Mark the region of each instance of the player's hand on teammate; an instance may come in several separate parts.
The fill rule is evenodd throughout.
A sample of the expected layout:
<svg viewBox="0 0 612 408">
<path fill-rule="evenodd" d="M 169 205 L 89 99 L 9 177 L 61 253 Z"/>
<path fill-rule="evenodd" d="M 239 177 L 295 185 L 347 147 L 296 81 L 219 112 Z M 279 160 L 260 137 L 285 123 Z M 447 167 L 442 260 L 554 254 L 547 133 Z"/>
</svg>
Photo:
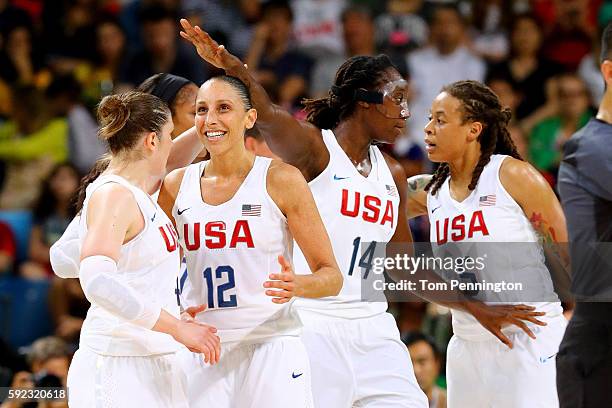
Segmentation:
<svg viewBox="0 0 612 408">
<path fill-rule="evenodd" d="M 180 33 L 181 37 L 189 41 L 193 44 L 201 58 L 207 62 L 218 68 L 226 70 L 234 67 L 243 65 L 239 58 L 228 52 L 223 45 L 220 45 L 210 37 L 210 35 L 198 26 L 193 26 L 185 19 L 181 19 L 180 23 L 183 29 Z"/>
<path fill-rule="evenodd" d="M 289 262 L 281 255 L 278 256 L 278 261 L 281 267 L 281 272 L 279 273 L 269 275 L 269 280 L 265 282 L 263 286 L 266 288 L 265 294 L 272 297 L 272 302 L 279 304 L 288 302 L 292 297 L 297 296 L 296 293 L 298 286 L 296 282 L 296 276 Z M 278 289 L 276 290 L 270 290 L 272 289 Z"/>
<path fill-rule="evenodd" d="M 194 320 L 190 321 L 181 320 L 174 335 L 175 340 L 185 345 L 190 351 L 203 354 L 205 363 L 215 364 L 219 362 L 220 356 L 220 338 L 216 335 L 217 329 L 211 326 L 199 323 Z"/>
<path fill-rule="evenodd" d="M 540 326 L 545 326 L 548 324 L 537 319 L 538 317 L 546 315 L 545 313 L 536 311 L 535 307 L 521 304 L 517 305 L 488 305 L 478 302 L 473 302 L 470 312 L 478 320 L 480 324 L 498 338 L 502 343 L 506 344 L 509 348 L 513 348 L 513 342 L 503 333 L 501 329 L 509 325 L 515 325 L 522 329 L 526 334 L 535 339 L 536 337 L 525 322 L 527 321 Z"/>
</svg>

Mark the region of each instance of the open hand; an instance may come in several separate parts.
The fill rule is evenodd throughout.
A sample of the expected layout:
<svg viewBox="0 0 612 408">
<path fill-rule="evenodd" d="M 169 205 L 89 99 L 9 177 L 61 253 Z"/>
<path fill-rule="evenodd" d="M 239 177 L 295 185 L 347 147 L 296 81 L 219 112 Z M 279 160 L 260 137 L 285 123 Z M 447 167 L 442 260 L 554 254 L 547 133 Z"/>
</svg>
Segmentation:
<svg viewBox="0 0 612 408">
<path fill-rule="evenodd" d="M 507 336 L 503 333 L 501 329 L 506 326 L 511 324 L 519 327 L 528 335 L 534 339 L 536 338 L 534 334 L 525 323 L 527 321 L 540 326 L 545 326 L 548 324 L 537 319 L 537 317 L 544 316 L 545 312 L 539 312 L 535 311 L 535 307 L 522 304 L 516 305 L 488 305 L 478 302 L 471 303 L 470 312 L 477 319 L 480 324 L 499 339 L 502 343 L 506 344 L 509 348 L 513 348 L 513 344 Z"/>
<path fill-rule="evenodd" d="M 181 19 L 180 23 L 183 29 L 180 33 L 181 37 L 189 41 L 193 44 L 201 58 L 215 67 L 225 70 L 239 66 L 244 66 L 240 59 L 228 52 L 223 45 L 220 45 L 210 37 L 208 33 L 204 31 L 198 26 L 193 26 L 185 19 Z"/>
<path fill-rule="evenodd" d="M 198 323 L 194 321 L 181 321 L 174 337 L 176 340 L 186 346 L 190 351 L 203 354 L 205 363 L 216 364 L 220 358 L 220 338 L 216 335 L 217 329 L 211 326 Z"/>
<path fill-rule="evenodd" d="M 278 255 L 278 261 L 281 266 L 281 272 L 276 274 L 270 274 L 268 281 L 264 282 L 263 287 L 269 289 L 265 291 L 266 295 L 273 297 L 272 302 L 279 304 L 287 303 L 292 297 L 296 296 L 296 276 L 291 266 L 282 255 Z M 280 290 L 268 290 L 271 288 L 278 289 Z"/>
</svg>

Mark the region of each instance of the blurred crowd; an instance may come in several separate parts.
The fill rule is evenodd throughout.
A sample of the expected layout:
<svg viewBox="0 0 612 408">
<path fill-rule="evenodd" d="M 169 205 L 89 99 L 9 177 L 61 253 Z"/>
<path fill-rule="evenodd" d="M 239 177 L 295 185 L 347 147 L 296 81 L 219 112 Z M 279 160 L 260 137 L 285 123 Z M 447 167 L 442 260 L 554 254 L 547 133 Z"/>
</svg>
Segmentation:
<svg viewBox="0 0 612 408">
<path fill-rule="evenodd" d="M 215 39 L 241 58 L 277 103 L 302 119 L 301 99 L 327 94 L 337 69 L 348 56 L 387 53 L 411 85 L 411 116 L 407 132 L 394 146 L 383 147 L 401 161 L 408 176 L 433 171 L 424 153 L 423 131 L 431 102 L 444 84 L 463 79 L 475 79 L 487 83 L 513 113 L 510 132 L 522 156 L 540 170 L 554 188 L 563 144 L 593 115 L 605 89 L 599 71 L 599 32 L 612 18 L 612 1 L 596 0 L 282 0 L 0 0 L 0 276 L 28 281 L 41 290 L 48 305 L 48 334 L 55 336 L 36 341 L 26 335 L 17 340 L 6 333 L 16 321 L 2 323 L 1 341 L 0 385 L 29 380 L 39 371 L 30 355 L 45 355 L 38 349 L 53 349 L 52 356 L 62 356 L 75 347 L 88 304 L 77 282 L 53 280 L 49 262 L 49 247 L 58 239 L 74 215 L 73 197 L 81 178 L 105 150 L 96 137 L 95 106 L 104 95 L 134 88 L 155 73 L 166 72 L 185 77 L 198 85 L 217 72 L 214 67 L 206 65 L 179 35 L 178 19 L 184 17 L 208 31 Z M 392 305 L 401 331 L 417 343 L 431 345 L 432 367 L 443 367 L 437 359 L 450 335 L 447 311 L 422 302 Z M 15 300 L 0 296 L 0 320 L 17 317 Z M 429 229 L 426 219 L 415 219 L 411 224 L 416 241 L 428 241 Z M 425 331 L 432 337 L 414 339 L 414 332 Z M 20 353 L 13 353 L 20 346 L 30 346 Z M 66 381 L 62 365 L 58 378 Z M 190 100 L 186 109 L 196 109 Z"/>
</svg>

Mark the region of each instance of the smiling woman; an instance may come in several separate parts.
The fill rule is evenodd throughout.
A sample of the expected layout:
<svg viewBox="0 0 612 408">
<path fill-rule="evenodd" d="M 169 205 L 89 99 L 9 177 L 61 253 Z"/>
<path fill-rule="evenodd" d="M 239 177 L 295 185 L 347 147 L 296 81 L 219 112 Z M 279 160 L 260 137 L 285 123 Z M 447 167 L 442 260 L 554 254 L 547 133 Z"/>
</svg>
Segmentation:
<svg viewBox="0 0 612 408">
<path fill-rule="evenodd" d="M 224 349 L 219 367 L 205 367 L 198 355 L 186 351 L 182 356 L 183 369 L 189 374 L 189 401 L 192 406 L 263 406 L 275 408 L 294 407 L 311 408 L 310 373 L 307 354 L 299 336 L 301 326 L 291 301 L 293 297 L 315 298 L 336 295 L 342 286 L 342 277 L 334 259 L 331 245 L 311 194 L 303 177 L 294 167 L 279 161 L 257 156 L 246 150 L 244 142 L 245 131 L 253 127 L 257 118 L 248 89 L 238 78 L 222 76 L 206 81 L 198 92 L 195 123 L 198 135 L 211 156 L 210 160 L 176 170 L 165 178 L 158 202 L 175 223 L 187 262 L 188 284 L 182 288 L 183 307 L 187 308 L 184 318 L 216 326 Z M 293 238 L 308 258 L 310 275 L 295 275 L 292 265 Z M 226 388 L 217 387 L 214 380 L 223 376 L 230 386 Z M 239 367 L 245 361 L 250 361 L 250 368 L 246 372 Z"/>
</svg>

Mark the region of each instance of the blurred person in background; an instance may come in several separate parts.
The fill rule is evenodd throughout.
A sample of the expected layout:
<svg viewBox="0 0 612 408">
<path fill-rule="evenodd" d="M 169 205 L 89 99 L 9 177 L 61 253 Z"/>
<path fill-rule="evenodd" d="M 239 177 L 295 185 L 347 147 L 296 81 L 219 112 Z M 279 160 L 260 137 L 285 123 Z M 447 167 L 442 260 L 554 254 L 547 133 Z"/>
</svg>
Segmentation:
<svg viewBox="0 0 612 408">
<path fill-rule="evenodd" d="M 57 377 L 61 383 L 57 386 L 66 386 L 67 375 L 71 357 L 71 354 L 66 343 L 59 338 L 52 336 L 37 339 L 28 349 L 26 358 L 32 373 L 37 380 L 44 376 L 49 375 Z"/>
<path fill-rule="evenodd" d="M 493 63 L 498 62 L 506 58 L 509 50 L 508 29 L 511 17 L 513 13 L 513 0 L 477 0 L 472 3 L 472 17 L 471 26 L 469 30 L 470 38 L 470 46 L 473 52 L 485 59 L 488 62 Z"/>
<path fill-rule="evenodd" d="M 118 82 L 121 70 L 125 68 L 124 62 L 127 57 L 127 48 L 125 32 L 120 24 L 118 19 L 109 15 L 104 15 L 96 22 L 96 54 L 93 60 L 93 65 L 88 68 L 82 80 L 84 84 L 84 96 L 86 104 L 89 108 L 93 108 L 103 96 L 110 94 L 114 89 Z"/>
<path fill-rule="evenodd" d="M 52 117 L 66 118 L 68 123 L 68 138 L 69 160 L 82 173 L 86 173 L 93 165 L 97 159 L 105 153 L 104 145 L 100 142 L 96 136 L 98 125 L 94 118 L 84 105 L 81 98 L 82 92 L 82 87 L 72 74 L 65 74 L 55 76 L 45 91 Z"/>
<path fill-rule="evenodd" d="M 289 0 L 294 16 L 294 35 L 299 48 L 315 59 L 325 58 L 335 55 L 342 55 L 344 51 L 344 45 L 342 40 L 341 15 L 343 10 L 350 4 L 348 0 Z"/>
<path fill-rule="evenodd" d="M 13 89 L 13 99 L 20 102 L 14 104 L 11 118 L 0 125 L 0 161 L 4 161 L 6 165 L 6 175 L 4 185 L 0 191 L 0 208 L 27 208 L 32 206 L 40 190 L 40 183 L 49 173 L 54 164 L 66 161 L 68 157 L 68 124 L 66 119 L 61 117 L 51 118 L 50 108 L 42 93 L 32 86 L 20 86 Z"/>
<path fill-rule="evenodd" d="M 68 343 L 71 351 L 75 351 L 78 347 L 79 337 L 82 325 L 90 305 L 84 294 L 78 279 L 64 279 L 54 278 L 49 293 L 49 305 L 54 325 L 55 335 Z"/>
<path fill-rule="evenodd" d="M 41 87 L 45 86 L 49 79 L 49 74 L 44 65 L 44 56 L 38 51 L 33 38 L 34 34 L 31 27 L 27 24 L 22 22 L 7 26 L 1 34 L 3 41 L 3 46 L 0 50 L 0 79 L 10 86 L 31 84 Z"/>
<path fill-rule="evenodd" d="M 337 69 L 342 65 L 347 58 L 358 55 L 371 56 L 375 55 L 377 52 L 375 41 L 375 31 L 373 18 L 369 9 L 361 6 L 353 6 L 344 10 L 341 15 L 342 29 L 342 34 L 346 52 L 342 54 L 332 55 L 317 59 L 316 65 L 314 67 L 310 87 L 310 94 L 314 97 L 323 97 L 327 95 L 330 87 L 333 83 Z"/>
<path fill-rule="evenodd" d="M 438 386 L 436 382 L 440 374 L 442 363 L 442 358 L 441 354 L 438 350 L 434 340 L 425 334 L 418 332 L 412 332 L 402 337 L 402 340 L 407 347 L 411 358 L 416 378 L 419 385 L 426 395 L 429 402 L 429 408 L 447 408 L 446 390 Z"/>
<path fill-rule="evenodd" d="M 551 61 L 555 62 L 563 66 L 565 70 L 573 72 L 577 69 L 583 57 L 588 54 L 591 50 L 594 32 L 594 25 L 588 23 L 589 11 L 589 0 L 555 0 L 554 4 L 555 22 L 551 29 L 548 31 L 543 43 L 543 56 Z"/>
<path fill-rule="evenodd" d="M 506 77 L 521 96 L 521 101 L 514 112 L 517 120 L 523 120 L 532 115 L 536 114 L 532 122 L 536 122 L 550 115 L 550 108 L 546 105 L 548 80 L 562 71 L 562 67 L 541 57 L 543 35 L 538 22 L 532 14 L 520 14 L 514 17 L 510 27 L 510 55 L 508 59 L 490 67 L 488 77 Z"/>
<path fill-rule="evenodd" d="M 208 76 L 207 70 L 193 52 L 178 41 L 176 10 L 159 5 L 154 4 L 149 6 L 143 6 L 139 13 L 144 48 L 129 57 L 126 63 L 126 69 L 122 76 L 121 81 L 135 86 L 156 73 L 165 72 L 185 77 L 197 84 L 201 84 Z"/>
<path fill-rule="evenodd" d="M 557 102 L 557 110 L 556 114 L 538 123 L 534 128 L 529 138 L 529 158 L 531 163 L 544 174 L 551 184 L 554 185 L 559 164 L 561 160 L 563 147 L 572 134 L 585 125 L 592 116 L 588 91 L 583 81 L 575 74 L 566 73 L 555 77 L 555 83 Z"/>
<path fill-rule="evenodd" d="M 291 9 L 286 1 L 270 1 L 262 6 L 262 20 L 256 27 L 251 46 L 247 55 L 246 62 L 256 79 L 264 86 L 275 102 L 287 109 L 293 109 L 298 107 L 300 97 L 304 97 L 308 88 L 312 63 L 310 58 L 295 48 L 291 42 L 293 17 Z"/>
<path fill-rule="evenodd" d="M 80 176 L 77 169 L 71 164 L 64 163 L 55 167 L 43 183 L 41 193 L 33 210 L 34 216 L 34 222 L 30 236 L 28 260 L 20 266 L 20 275 L 28 279 L 43 279 L 52 276 L 49 257 L 49 249 L 59 238 L 64 232 L 71 220 L 75 216 L 74 198 L 79 186 Z"/>
<path fill-rule="evenodd" d="M 486 83 L 498 97 L 502 106 L 502 107 L 510 109 L 512 115 L 507 128 L 519 154 L 523 157 L 528 157 L 528 150 L 526 138 L 521 126 L 516 117 L 516 110 L 521 100 L 520 96 L 516 89 L 513 87 L 513 83 L 508 78 L 500 76 L 501 77 L 489 77 Z"/>
<path fill-rule="evenodd" d="M 386 11 L 375 18 L 376 38 L 377 46 L 386 53 L 391 54 L 398 52 L 407 52 L 425 45 L 428 39 L 429 31 L 427 23 L 419 13 L 423 5 L 423 0 L 387 0 L 386 5 Z"/>
<path fill-rule="evenodd" d="M 411 113 L 411 118 L 408 122 L 411 138 L 422 147 L 424 147 L 422 135 L 423 129 L 427 122 L 431 102 L 436 96 L 443 85 L 457 80 L 470 79 L 482 81 L 485 75 L 485 64 L 481 58 L 472 54 L 465 45 L 466 33 L 466 26 L 462 15 L 456 6 L 449 4 L 440 4 L 434 8 L 431 15 L 430 30 L 430 37 L 431 45 L 408 54 L 407 59 L 408 68 L 411 78 L 411 86 L 413 93 L 410 109 Z"/>
<path fill-rule="evenodd" d="M 12 270 L 15 259 L 16 253 L 16 245 L 14 236 L 11 229 L 9 225 L 1 221 L 0 222 L 0 277 L 5 274 L 10 274 Z"/>
</svg>

